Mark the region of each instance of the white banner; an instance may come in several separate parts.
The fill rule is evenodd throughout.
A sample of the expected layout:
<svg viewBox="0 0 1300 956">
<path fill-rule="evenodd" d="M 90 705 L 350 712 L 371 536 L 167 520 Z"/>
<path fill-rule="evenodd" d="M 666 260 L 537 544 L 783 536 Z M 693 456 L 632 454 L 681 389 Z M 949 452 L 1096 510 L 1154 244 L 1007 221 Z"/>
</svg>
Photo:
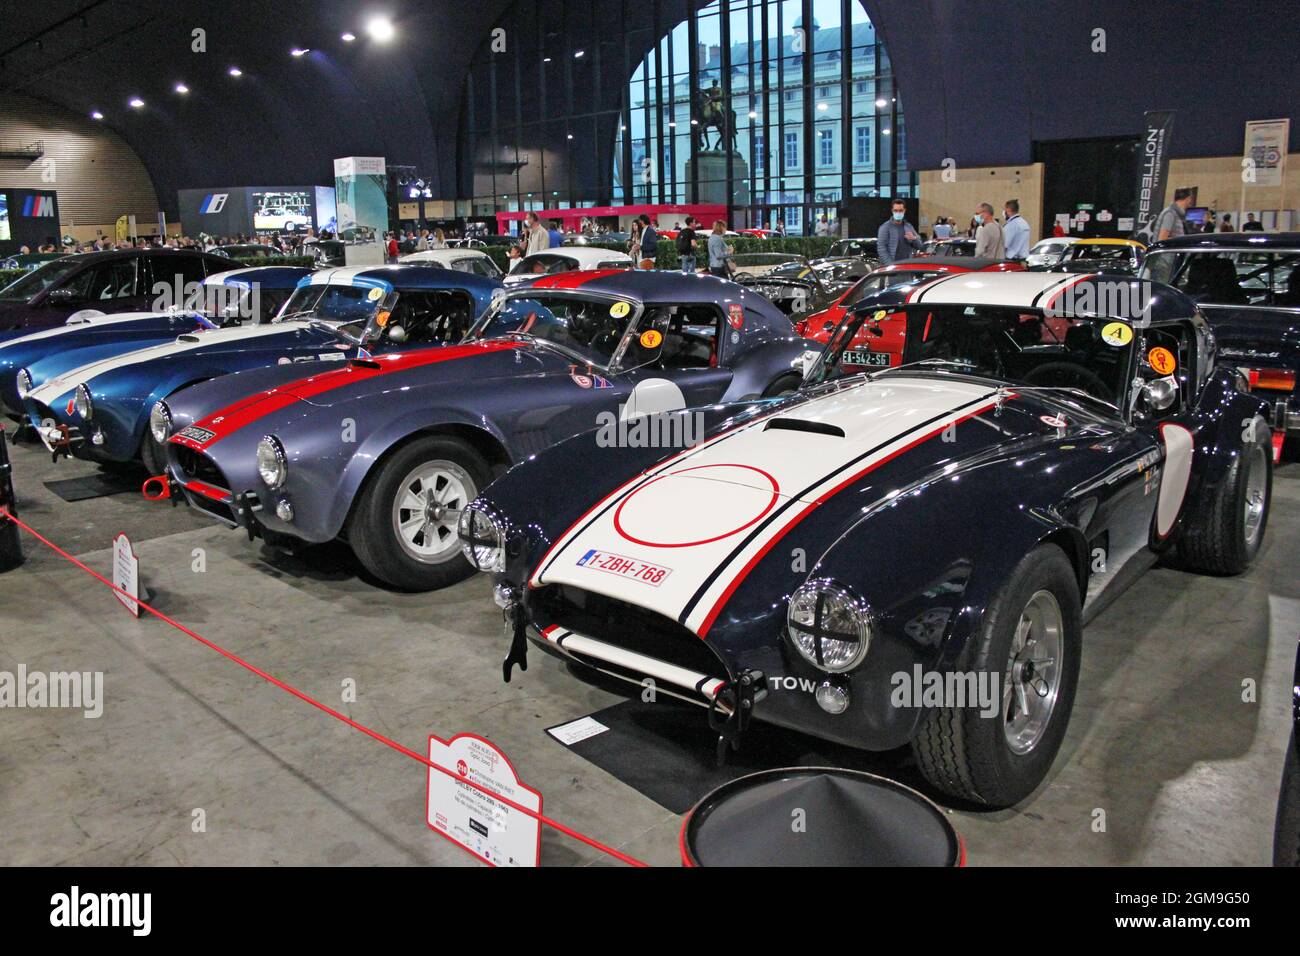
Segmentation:
<svg viewBox="0 0 1300 956">
<path fill-rule="evenodd" d="M 1245 142 L 1244 159 L 1253 162 L 1252 176 L 1242 177 L 1246 186 L 1265 187 L 1278 187 L 1282 185 L 1289 141 L 1289 119 L 1249 121 L 1245 127 Z"/>
</svg>

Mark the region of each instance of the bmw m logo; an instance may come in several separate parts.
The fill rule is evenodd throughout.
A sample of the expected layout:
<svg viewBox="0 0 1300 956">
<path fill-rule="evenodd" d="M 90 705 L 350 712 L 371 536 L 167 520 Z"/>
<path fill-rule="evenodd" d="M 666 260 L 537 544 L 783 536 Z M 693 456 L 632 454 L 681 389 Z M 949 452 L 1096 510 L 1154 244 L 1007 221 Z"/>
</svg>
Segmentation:
<svg viewBox="0 0 1300 956">
<path fill-rule="evenodd" d="M 24 199 L 22 216 L 31 218 L 42 217 L 54 217 L 55 213 L 54 199 L 50 196 L 30 195 Z"/>
<path fill-rule="evenodd" d="M 206 196 L 200 206 L 199 210 L 200 214 L 212 214 L 221 212 L 225 205 L 229 194 L 210 194 Z"/>
</svg>

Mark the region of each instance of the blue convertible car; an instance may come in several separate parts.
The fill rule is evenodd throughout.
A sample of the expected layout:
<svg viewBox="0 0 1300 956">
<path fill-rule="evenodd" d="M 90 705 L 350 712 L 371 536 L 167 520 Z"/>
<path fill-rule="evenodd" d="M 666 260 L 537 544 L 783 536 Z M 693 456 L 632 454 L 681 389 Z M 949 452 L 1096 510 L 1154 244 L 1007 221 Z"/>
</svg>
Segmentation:
<svg viewBox="0 0 1300 956">
<path fill-rule="evenodd" d="M 772 303 L 734 283 L 714 277 L 631 271 L 588 271 L 548 277 L 503 295 L 460 346 L 374 357 L 288 383 L 280 370 L 251 371 L 189 388 L 160 406 L 159 418 L 171 421 L 170 470 L 177 487 L 197 509 L 256 534 L 321 543 L 343 535 L 368 571 L 390 585 L 408 589 L 438 588 L 472 573 L 455 538 L 460 510 L 505 467 L 605 420 L 612 441 L 641 439 L 663 443 L 689 440 L 690 415 L 671 416 L 673 410 L 789 391 L 798 386 L 806 341 L 793 335 L 789 320 Z M 579 465 L 564 480 L 580 486 L 595 477 Z"/>
<path fill-rule="evenodd" d="M 704 706 L 720 743 L 735 742 L 752 717 L 871 751 L 911 745 L 923 775 L 946 793 L 996 806 L 1014 805 L 1041 784 L 1063 739 L 1079 676 L 1084 623 L 1172 548 L 1184 566 L 1220 574 L 1241 572 L 1261 550 L 1272 487 L 1267 408 L 1234 369 L 1215 364 L 1214 337 L 1190 298 L 1167 286 L 1119 277 L 1014 272 L 958 275 L 890 288 L 867 298 L 842 322 L 798 393 L 784 400 L 712 409 L 702 442 L 686 450 L 603 446 L 592 433 L 572 438 L 507 472 L 465 510 L 458 531 L 469 559 L 494 575 L 512 644 L 505 671 L 523 661 L 528 641 L 554 655 Z M 882 318 L 907 321 L 902 366 L 852 375 L 840 357 Z M 1143 302 L 1132 315 L 1099 303 Z"/>
<path fill-rule="evenodd" d="M 70 368 L 174 340 L 178 335 L 208 329 L 261 322 L 273 318 L 310 269 L 291 267 L 259 267 L 214 274 L 204 280 L 195 301 L 177 303 L 181 307 L 165 311 L 121 313 L 73 318 L 65 324 L 0 341 L 0 410 L 13 417 L 24 418 L 22 395 L 31 388 L 30 372 L 19 381 L 22 370 L 46 359 L 55 359 L 41 366 L 45 375 L 57 374 L 58 357 L 66 357 Z"/>
<path fill-rule="evenodd" d="M 1270 403 L 1269 421 L 1274 430 L 1275 448 L 1279 456 L 1286 435 L 1300 435 L 1300 393 L 1297 389 L 1297 376 L 1300 372 L 1300 265 L 1300 233 L 1243 233 L 1193 234 L 1156 244 L 1149 250 L 1141 275 L 1176 286 L 1198 303 L 1214 330 L 1221 359 L 1242 369 L 1253 392 Z"/>
<path fill-rule="evenodd" d="M 330 361 L 338 363 L 374 352 L 459 341 L 501 287 L 499 281 L 420 265 L 328 269 L 304 277 L 273 323 L 206 330 L 178 336 L 167 343 L 104 358 L 84 349 L 36 363 L 25 370 L 31 383 L 23 398 L 27 416 L 51 451 L 98 461 L 127 461 L 140 456 L 155 475 L 165 468 L 159 435 L 166 436 L 166 420 L 152 415 L 155 405 L 181 388 L 241 370 Z"/>
</svg>

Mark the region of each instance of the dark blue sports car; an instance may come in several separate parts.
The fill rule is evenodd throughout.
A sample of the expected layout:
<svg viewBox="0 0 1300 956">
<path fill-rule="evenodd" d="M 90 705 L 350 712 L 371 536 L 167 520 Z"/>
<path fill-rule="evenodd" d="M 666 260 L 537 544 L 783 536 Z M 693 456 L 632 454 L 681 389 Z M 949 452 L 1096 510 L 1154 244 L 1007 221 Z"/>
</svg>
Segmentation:
<svg viewBox="0 0 1300 956">
<path fill-rule="evenodd" d="M 513 641 L 505 670 L 524 661 L 528 641 L 552 654 L 704 706 L 721 742 L 736 742 L 752 717 L 872 751 L 911 745 L 924 776 L 946 793 L 996 806 L 1014 805 L 1041 784 L 1063 739 L 1078 680 L 1084 624 L 1165 552 L 1175 548 L 1184 565 L 1217 573 L 1239 573 L 1256 557 L 1264 537 L 1271 484 L 1267 407 L 1232 368 L 1215 365 L 1214 336 L 1190 299 L 1172 288 L 1124 277 L 1013 272 L 963 274 L 894 287 L 868 297 L 843 321 L 798 393 L 781 401 L 710 409 L 702 441 L 684 451 L 602 444 L 593 433 L 577 436 L 510 470 L 465 510 L 459 533 L 471 563 L 492 573 Z M 840 360 L 849 344 L 871 340 L 872 324 L 903 314 L 907 323 L 902 366 L 849 375 Z M 1096 306 L 1118 301 L 1140 304 L 1133 315 Z"/>
<path fill-rule="evenodd" d="M 1220 360 L 1239 367 L 1247 377 L 1252 391 L 1270 403 L 1269 421 L 1274 431 L 1276 452 L 1280 455 L 1284 437 L 1300 434 L 1300 394 L 1297 390 L 1297 376 L 1300 372 L 1300 252 L 1300 233 L 1245 232 L 1189 235 L 1156 244 L 1149 251 L 1141 275 L 1174 285 L 1194 300 L 1203 311 L 1218 339 Z"/>
<path fill-rule="evenodd" d="M 162 406 L 174 433 L 168 445 L 171 475 L 192 506 L 251 533 L 318 543 L 344 536 L 369 572 L 392 586 L 431 590 L 472 574 L 455 537 L 460 511 L 499 472 L 562 439 L 606 422 L 612 441 L 636 432 L 646 442 L 681 442 L 693 419 L 686 415 L 663 423 L 659 413 L 790 391 L 802 380 L 801 358 L 810 343 L 793 335 L 788 319 L 766 299 L 726 280 L 703 276 L 631 271 L 584 271 L 549 277 L 505 294 L 459 346 L 373 357 L 291 382 L 278 370 L 243 373 L 184 390 Z M 588 484 L 597 477 L 579 465 L 564 480 L 573 486 Z"/>
<path fill-rule="evenodd" d="M 20 335 L 0 341 L 0 410 L 11 416 L 23 418 L 22 395 L 33 386 L 29 375 L 20 377 L 22 370 L 46 359 L 55 359 L 41 366 L 43 375 L 58 375 L 58 357 L 67 357 L 64 370 L 177 339 L 178 335 L 214 328 L 256 323 L 273 317 L 310 270 L 292 267 L 262 267 L 235 270 L 207 276 L 198 291 L 197 301 L 183 301 L 169 311 L 119 313 L 70 319 L 66 324 Z"/>
<path fill-rule="evenodd" d="M 264 324 L 198 331 L 181 335 L 166 343 L 105 358 L 91 350 L 68 353 L 28 366 L 30 385 L 23 398 L 27 416 L 51 451 L 97 461 L 128 461 L 138 457 L 157 475 L 166 467 L 160 442 L 167 434 L 166 406 L 158 403 L 186 386 L 246 369 L 328 362 L 340 365 L 376 351 L 387 351 L 459 341 L 502 286 L 497 280 L 425 266 L 346 267 L 316 272 L 303 279 L 274 321 Z M 280 372 L 285 379 L 301 376 Z"/>
</svg>

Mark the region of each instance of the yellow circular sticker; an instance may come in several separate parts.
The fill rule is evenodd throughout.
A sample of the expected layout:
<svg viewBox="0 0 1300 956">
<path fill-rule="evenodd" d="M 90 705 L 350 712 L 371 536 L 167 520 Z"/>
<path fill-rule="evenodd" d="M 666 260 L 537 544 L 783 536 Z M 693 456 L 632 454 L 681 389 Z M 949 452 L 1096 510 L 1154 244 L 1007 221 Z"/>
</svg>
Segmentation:
<svg viewBox="0 0 1300 956">
<path fill-rule="evenodd" d="M 1111 322 L 1103 327 L 1101 334 L 1103 341 L 1113 346 L 1125 346 L 1133 339 L 1133 333 L 1130 326 L 1122 322 Z"/>
<path fill-rule="evenodd" d="M 874 313 L 873 319 L 877 321 L 881 320 L 887 316 L 887 311 L 882 309 Z"/>
<path fill-rule="evenodd" d="M 610 309 L 610 315 L 615 318 L 622 318 L 627 316 L 631 312 L 631 307 L 628 302 L 620 301 L 613 304 Z"/>
<path fill-rule="evenodd" d="M 639 340 L 641 345 L 645 348 L 650 349 L 658 348 L 662 342 L 663 338 L 662 334 L 657 330 L 651 329 L 642 333 Z"/>
<path fill-rule="evenodd" d="M 1151 368 L 1161 375 L 1168 375 L 1174 372 L 1176 368 L 1176 358 L 1170 350 L 1162 347 L 1151 348 L 1148 354 L 1148 361 Z"/>
<path fill-rule="evenodd" d="M 369 301 L 377 301 L 383 298 L 384 293 L 382 289 L 378 288 L 372 288 L 368 294 Z"/>
</svg>

